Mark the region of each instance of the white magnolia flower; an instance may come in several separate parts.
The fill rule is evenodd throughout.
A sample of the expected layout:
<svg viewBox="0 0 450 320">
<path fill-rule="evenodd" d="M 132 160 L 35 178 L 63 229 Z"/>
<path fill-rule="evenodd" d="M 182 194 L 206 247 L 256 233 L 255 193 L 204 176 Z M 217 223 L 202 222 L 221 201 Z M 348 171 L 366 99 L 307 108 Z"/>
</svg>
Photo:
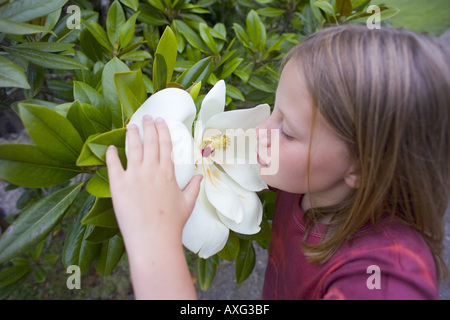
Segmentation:
<svg viewBox="0 0 450 320">
<path fill-rule="evenodd" d="M 224 112 L 226 93 L 225 81 L 221 80 L 211 90 L 204 99 L 195 124 L 193 139 L 190 132 L 196 112 L 192 98 L 185 91 L 178 89 L 165 89 L 151 96 L 132 117 L 130 122 L 139 126 L 143 138 L 142 119 L 146 114 L 165 119 L 169 126 L 173 143 L 175 172 L 179 186 L 183 189 L 194 175 L 200 174 L 204 176 L 194 210 L 184 228 L 182 239 L 184 246 L 204 259 L 210 257 L 222 249 L 226 244 L 230 230 L 244 234 L 254 234 L 259 232 L 262 215 L 262 205 L 256 192 L 268 188 L 260 176 L 260 168 L 256 158 L 256 136 L 253 131 L 271 115 L 269 105 L 261 105 L 254 108 Z"/>
</svg>

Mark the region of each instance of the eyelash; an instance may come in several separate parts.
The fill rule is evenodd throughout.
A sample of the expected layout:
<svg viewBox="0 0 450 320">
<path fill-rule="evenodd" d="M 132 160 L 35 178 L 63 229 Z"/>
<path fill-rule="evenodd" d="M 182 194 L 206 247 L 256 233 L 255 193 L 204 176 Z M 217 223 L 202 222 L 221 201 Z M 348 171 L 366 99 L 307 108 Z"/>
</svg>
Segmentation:
<svg viewBox="0 0 450 320">
<path fill-rule="evenodd" d="M 280 131 L 283 136 L 288 140 L 293 140 L 294 138 L 290 136 L 289 136 L 284 132 L 282 128 L 281 127 Z"/>
</svg>

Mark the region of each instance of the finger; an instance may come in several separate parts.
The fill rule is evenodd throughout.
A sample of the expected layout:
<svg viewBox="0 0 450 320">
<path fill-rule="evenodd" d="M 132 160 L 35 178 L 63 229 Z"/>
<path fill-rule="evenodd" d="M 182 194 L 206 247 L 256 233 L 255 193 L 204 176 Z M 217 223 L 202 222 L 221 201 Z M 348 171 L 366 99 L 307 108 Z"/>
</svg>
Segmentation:
<svg viewBox="0 0 450 320">
<path fill-rule="evenodd" d="M 200 191 L 201 182 L 203 179 L 203 175 L 195 175 L 191 180 L 184 190 L 183 193 L 185 197 L 188 202 L 188 205 L 193 207 L 198 196 Z"/>
<path fill-rule="evenodd" d="M 153 118 L 147 114 L 143 119 L 144 135 L 144 158 L 146 162 L 155 163 L 159 162 L 159 154 L 158 135 Z"/>
<path fill-rule="evenodd" d="M 132 167 L 139 166 L 142 162 L 143 153 L 142 148 L 142 142 L 139 134 L 139 130 L 136 124 L 130 124 L 127 128 L 128 151 L 128 164 L 127 169 Z"/>
<path fill-rule="evenodd" d="M 118 177 L 122 175 L 124 171 L 120 160 L 118 156 L 118 152 L 116 147 L 115 146 L 111 146 L 107 149 L 106 154 L 106 161 L 108 176 L 110 183 L 114 183 Z"/>
<path fill-rule="evenodd" d="M 172 143 L 170 134 L 169 129 L 166 122 L 161 118 L 156 118 L 156 125 L 158 133 L 159 141 L 160 153 L 159 158 L 160 156 L 160 164 L 169 168 L 173 170 L 174 166 L 172 159 Z"/>
</svg>

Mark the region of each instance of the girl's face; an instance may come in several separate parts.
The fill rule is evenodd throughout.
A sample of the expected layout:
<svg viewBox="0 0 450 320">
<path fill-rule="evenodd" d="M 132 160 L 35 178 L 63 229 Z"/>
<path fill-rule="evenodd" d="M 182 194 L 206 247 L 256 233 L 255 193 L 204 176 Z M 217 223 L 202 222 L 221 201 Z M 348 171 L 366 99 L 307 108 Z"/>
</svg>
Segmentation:
<svg viewBox="0 0 450 320">
<path fill-rule="evenodd" d="M 305 79 L 299 70 L 295 61 L 291 60 L 287 63 L 282 74 L 277 91 L 274 111 L 267 121 L 257 129 L 258 143 L 257 151 L 262 168 L 261 174 L 264 174 L 264 163 L 273 163 L 278 149 L 278 171 L 272 175 L 262 175 L 264 181 L 271 187 L 292 193 L 305 194 L 303 209 L 308 209 L 312 203 L 313 207 L 333 205 L 345 199 L 356 185 L 356 177 L 353 173 L 353 168 L 348 149 L 345 144 L 332 129 L 318 111 L 314 121 L 313 116 L 313 106 L 311 97 L 307 90 Z M 308 158 L 311 160 L 308 168 Z M 309 169 L 309 184 L 308 181 L 308 171 Z"/>
</svg>

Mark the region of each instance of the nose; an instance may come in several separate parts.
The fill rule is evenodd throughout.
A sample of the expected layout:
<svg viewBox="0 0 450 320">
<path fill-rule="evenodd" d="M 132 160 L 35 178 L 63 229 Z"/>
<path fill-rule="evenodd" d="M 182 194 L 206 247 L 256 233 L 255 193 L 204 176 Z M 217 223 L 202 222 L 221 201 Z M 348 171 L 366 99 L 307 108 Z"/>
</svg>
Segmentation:
<svg viewBox="0 0 450 320">
<path fill-rule="evenodd" d="M 269 119 L 267 119 L 265 123 L 264 123 L 256 129 L 256 137 L 260 145 L 268 147 L 270 147 L 271 139 L 269 134 L 270 130 L 270 116 Z"/>
</svg>

